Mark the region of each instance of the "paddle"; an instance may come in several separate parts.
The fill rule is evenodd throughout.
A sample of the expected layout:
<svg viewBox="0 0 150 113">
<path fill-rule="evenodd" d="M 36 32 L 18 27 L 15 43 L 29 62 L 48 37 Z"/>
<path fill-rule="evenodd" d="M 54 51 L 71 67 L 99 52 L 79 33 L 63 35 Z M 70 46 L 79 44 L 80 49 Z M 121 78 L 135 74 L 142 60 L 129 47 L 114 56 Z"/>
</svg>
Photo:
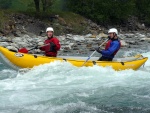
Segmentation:
<svg viewBox="0 0 150 113">
<path fill-rule="evenodd" d="M 37 47 L 38 46 L 34 47 L 28 50 L 26 48 L 22 48 L 18 50 L 18 52 L 23 53 L 29 53 L 27 52 L 37 48 Z M 49 45 L 49 43 L 38 47 L 39 48 L 44 46 Z"/>
<path fill-rule="evenodd" d="M 26 48 L 22 48 L 18 50 L 18 52 L 23 53 L 28 53 L 28 51 L 30 51 L 36 48 L 37 47 L 34 47 L 28 50 Z"/>
<path fill-rule="evenodd" d="M 88 60 L 95 54 L 96 50 L 87 58 L 87 59 L 83 64 L 81 67 L 85 65 Z M 108 39 L 104 41 L 99 47 L 99 48 L 105 43 L 110 39 Z"/>
</svg>

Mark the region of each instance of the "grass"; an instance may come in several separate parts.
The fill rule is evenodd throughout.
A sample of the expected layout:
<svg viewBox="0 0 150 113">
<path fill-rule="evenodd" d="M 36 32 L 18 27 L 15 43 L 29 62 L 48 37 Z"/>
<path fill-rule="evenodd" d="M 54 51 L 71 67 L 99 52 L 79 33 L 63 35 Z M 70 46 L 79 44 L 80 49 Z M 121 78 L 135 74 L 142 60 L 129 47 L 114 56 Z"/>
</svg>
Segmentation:
<svg viewBox="0 0 150 113">
<path fill-rule="evenodd" d="M 5 15 L 10 13 L 8 12 L 10 11 L 4 10 L 0 10 L 0 30 L 1 32 L 4 28 L 5 24 L 9 21 L 9 17 Z"/>
<path fill-rule="evenodd" d="M 85 18 L 78 14 L 73 13 L 73 12 L 60 11 L 56 10 L 58 11 L 54 10 L 55 11 L 50 10 L 46 12 L 42 13 L 44 12 L 40 13 L 35 13 L 35 11 L 30 12 L 32 11 L 30 10 L 31 11 L 22 12 L 28 15 L 33 16 L 36 18 L 38 18 L 43 21 L 47 23 L 53 24 L 53 27 L 61 30 L 65 28 L 62 27 L 65 26 L 63 27 L 68 26 L 71 28 L 72 28 L 72 33 L 78 34 L 82 34 L 84 30 L 85 31 L 86 31 L 86 27 L 88 26 L 86 23 Z M 58 19 L 57 19 L 53 21 L 50 20 L 51 17 L 55 15 L 59 15 Z M 57 23 L 61 24 L 59 25 L 59 27 Z"/>
<path fill-rule="evenodd" d="M 85 23 L 85 18 L 77 14 L 70 12 L 62 11 L 58 8 L 61 6 L 60 1 L 61 0 L 57 0 L 56 4 L 54 5 L 52 9 L 54 10 L 49 9 L 47 12 L 43 12 L 37 13 L 36 14 L 33 0 L 13 0 L 10 8 L 8 9 L 10 10 L 0 10 L 0 31 L 3 27 L 5 22 L 6 23 L 9 19 L 9 16 L 5 15 L 6 14 L 20 13 L 28 15 L 32 17 L 39 18 L 41 20 L 46 22 L 47 23 L 51 23 L 50 21 L 50 17 L 53 15 L 59 15 L 59 19 L 55 21 L 56 25 L 58 22 L 60 25 L 61 26 L 56 26 L 57 28 L 59 27 L 59 29 L 63 29 L 63 27 L 68 26 L 71 28 L 72 28 L 73 32 L 80 34 L 81 33 L 85 30 L 87 25 Z M 65 25 L 62 24 L 67 24 Z M 56 7 L 57 6 L 59 7 Z"/>
<path fill-rule="evenodd" d="M 37 13 L 34 11 L 23 11 L 7 10 L 0 10 L 0 29 L 1 31 L 4 27 L 5 23 L 8 23 L 9 20 L 11 20 L 9 16 L 7 15 L 15 13 L 20 13 L 28 15 L 32 17 L 38 18 L 46 23 L 50 24 L 53 23 L 52 27 L 54 27 L 54 29 L 57 29 L 56 34 L 59 34 L 63 32 L 67 32 L 65 31 L 64 31 L 66 26 L 69 26 L 70 30 L 71 28 L 71 33 L 78 34 L 82 34 L 84 30 L 85 32 L 86 30 L 87 25 L 85 24 L 83 26 L 83 22 L 84 24 L 85 22 L 85 18 L 77 14 L 70 12 L 56 11 L 52 11 L 54 12 L 50 11 L 45 13 Z M 59 15 L 59 18 L 54 20 L 53 22 L 50 21 L 50 17 L 53 15 Z M 69 31 L 68 32 L 69 34 Z"/>
<path fill-rule="evenodd" d="M 64 12 L 60 11 L 58 12 L 54 12 L 54 14 L 58 14 L 60 17 L 61 18 L 65 21 L 68 26 L 72 27 L 74 32 L 79 34 L 83 32 L 81 31 L 84 31 L 86 29 L 87 25 L 85 24 L 83 26 L 83 22 L 84 24 L 85 22 L 85 18 L 80 15 L 70 12 Z"/>
<path fill-rule="evenodd" d="M 12 3 L 12 4 L 10 8 L 12 10 L 17 11 L 21 12 L 19 11 L 25 11 L 29 9 L 27 8 L 29 8 L 33 5 L 34 7 L 33 0 L 13 0 Z"/>
</svg>

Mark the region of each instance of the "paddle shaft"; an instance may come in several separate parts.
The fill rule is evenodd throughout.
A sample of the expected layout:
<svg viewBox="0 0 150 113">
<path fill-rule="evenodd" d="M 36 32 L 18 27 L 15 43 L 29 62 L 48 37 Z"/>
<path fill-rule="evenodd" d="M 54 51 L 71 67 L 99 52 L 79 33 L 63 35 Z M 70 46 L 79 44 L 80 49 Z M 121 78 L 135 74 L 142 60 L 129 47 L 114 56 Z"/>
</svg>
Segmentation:
<svg viewBox="0 0 150 113">
<path fill-rule="evenodd" d="M 95 54 L 96 50 L 87 58 L 87 59 L 83 64 L 82 66 L 84 66 L 89 59 Z M 99 48 L 105 43 L 110 39 L 108 39 L 104 41 L 99 47 Z"/>
<path fill-rule="evenodd" d="M 22 53 L 28 53 L 28 51 L 30 51 L 34 49 L 36 49 L 36 47 L 34 47 L 28 50 L 25 48 L 19 49 L 18 51 Z M 49 43 L 44 45 L 38 47 L 38 48 L 49 45 Z"/>
<path fill-rule="evenodd" d="M 29 51 L 30 51 L 36 48 L 37 47 L 34 47 L 28 50 Z"/>
<path fill-rule="evenodd" d="M 49 43 L 47 44 L 45 44 L 38 47 L 38 48 L 49 45 Z M 35 47 L 32 48 L 27 51 L 29 51 L 35 49 Z"/>
</svg>

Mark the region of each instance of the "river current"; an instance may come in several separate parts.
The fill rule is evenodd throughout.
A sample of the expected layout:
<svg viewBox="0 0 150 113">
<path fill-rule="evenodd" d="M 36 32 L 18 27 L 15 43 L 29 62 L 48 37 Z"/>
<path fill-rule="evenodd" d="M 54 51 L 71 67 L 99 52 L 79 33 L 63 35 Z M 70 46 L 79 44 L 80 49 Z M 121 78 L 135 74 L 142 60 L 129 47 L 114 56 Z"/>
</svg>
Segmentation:
<svg viewBox="0 0 150 113">
<path fill-rule="evenodd" d="M 141 54 L 149 58 L 143 67 L 136 71 L 130 70 L 118 71 L 120 72 L 115 71 L 110 67 L 103 68 L 98 66 L 90 67 L 75 67 L 68 63 L 64 62 L 55 62 L 38 66 L 26 72 L 13 70 L 6 67 L 0 63 L 0 113 L 149 113 L 150 111 L 150 52 L 146 52 Z"/>
</svg>

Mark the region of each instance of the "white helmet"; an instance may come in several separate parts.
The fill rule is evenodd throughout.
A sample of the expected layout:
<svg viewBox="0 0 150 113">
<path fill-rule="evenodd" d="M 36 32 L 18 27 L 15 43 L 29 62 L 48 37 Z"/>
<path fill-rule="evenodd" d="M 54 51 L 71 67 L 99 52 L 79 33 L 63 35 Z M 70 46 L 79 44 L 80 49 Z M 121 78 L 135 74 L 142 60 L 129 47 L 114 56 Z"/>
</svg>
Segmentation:
<svg viewBox="0 0 150 113">
<path fill-rule="evenodd" d="M 116 33 L 117 36 L 118 34 L 118 32 L 116 28 L 113 28 L 109 29 L 108 33 Z"/>
<path fill-rule="evenodd" d="M 46 30 L 46 32 L 50 31 L 54 32 L 53 28 L 52 27 L 48 27 Z"/>
</svg>

